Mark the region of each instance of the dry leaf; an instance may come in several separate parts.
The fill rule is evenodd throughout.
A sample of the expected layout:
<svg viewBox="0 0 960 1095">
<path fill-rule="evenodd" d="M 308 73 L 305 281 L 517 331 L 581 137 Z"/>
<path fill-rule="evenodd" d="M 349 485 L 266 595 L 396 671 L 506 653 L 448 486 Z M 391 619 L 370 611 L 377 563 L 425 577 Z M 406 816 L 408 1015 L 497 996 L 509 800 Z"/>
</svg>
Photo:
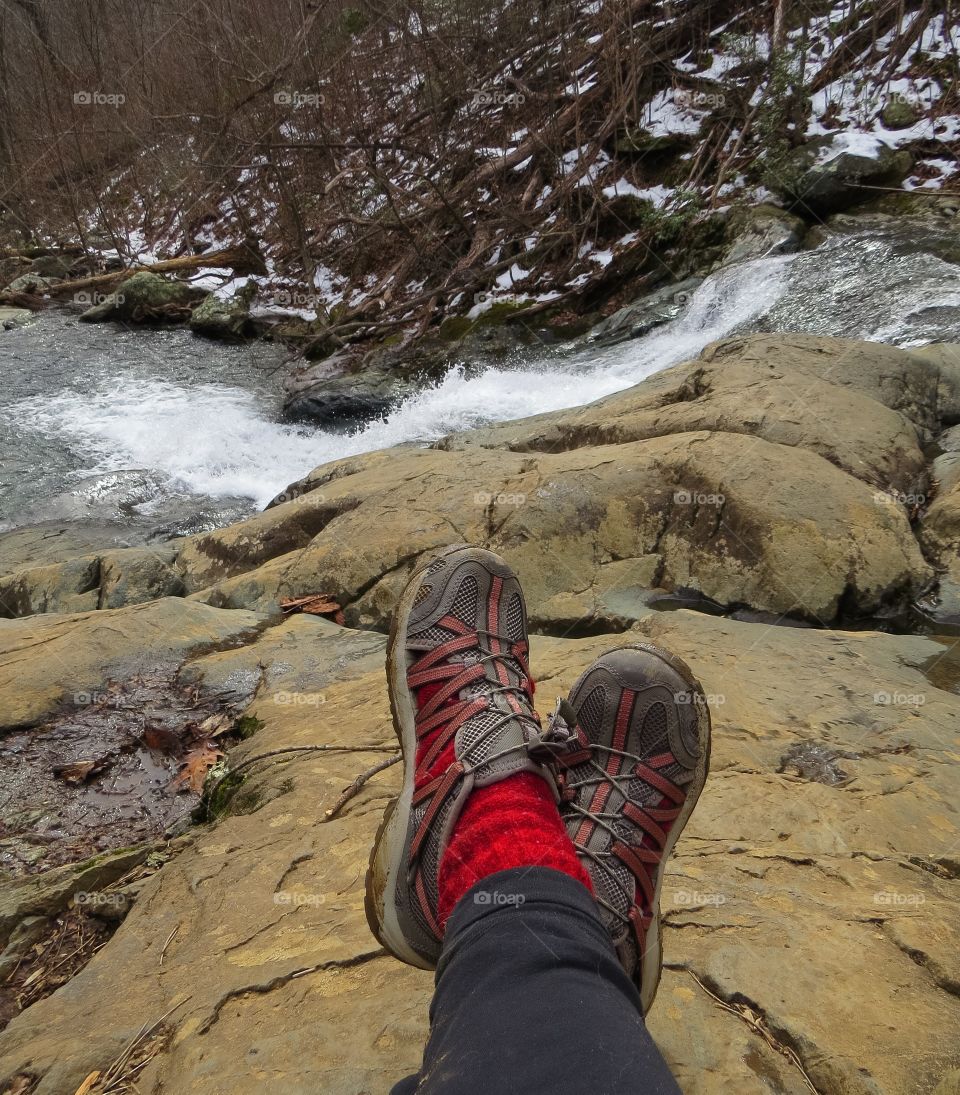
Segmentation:
<svg viewBox="0 0 960 1095">
<path fill-rule="evenodd" d="M 13 1077 L 8 1087 L 4 1089 L 3 1095 L 29 1095 L 35 1085 L 35 1078 L 21 1073 Z"/>
<path fill-rule="evenodd" d="M 317 615 L 333 615 L 341 612 L 339 603 L 335 600 L 331 594 L 321 593 L 294 599 L 284 600 L 280 602 L 282 610 L 287 613 L 300 612 Z"/>
<path fill-rule="evenodd" d="M 224 755 L 223 751 L 215 747 L 212 743 L 205 742 L 190 751 L 183 760 L 180 771 L 171 782 L 171 786 L 175 786 L 179 789 L 188 789 L 198 794 L 202 792 L 205 779 L 209 771 Z"/>
<path fill-rule="evenodd" d="M 200 735 L 205 738 L 210 738 L 218 736 L 230 730 L 233 724 L 233 719 L 229 715 L 222 713 L 217 713 L 209 716 L 200 724 L 197 729 Z"/>
<path fill-rule="evenodd" d="M 339 604 L 335 601 L 324 599 L 316 599 L 309 604 L 304 606 L 301 611 L 308 614 L 323 615 L 334 614 L 340 610 Z"/>
</svg>

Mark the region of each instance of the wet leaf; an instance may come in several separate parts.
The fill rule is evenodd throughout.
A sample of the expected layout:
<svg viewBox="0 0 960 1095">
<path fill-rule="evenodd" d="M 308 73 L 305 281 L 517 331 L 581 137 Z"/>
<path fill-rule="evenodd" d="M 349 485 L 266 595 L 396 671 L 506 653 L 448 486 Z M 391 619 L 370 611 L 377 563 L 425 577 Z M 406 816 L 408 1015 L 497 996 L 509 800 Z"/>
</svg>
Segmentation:
<svg viewBox="0 0 960 1095">
<path fill-rule="evenodd" d="M 55 766 L 52 770 L 55 776 L 72 786 L 80 786 L 108 769 L 113 759 L 107 756 L 98 759 L 80 760 L 63 765 Z"/>
<path fill-rule="evenodd" d="M 177 754 L 181 752 L 182 745 L 179 735 L 172 730 L 162 727 L 149 726 L 144 731 L 141 738 L 142 742 L 147 748 L 167 754 Z"/>
<path fill-rule="evenodd" d="M 202 792 L 204 782 L 209 771 L 225 754 L 211 742 L 205 742 L 189 751 L 182 763 L 181 769 L 171 782 L 171 786 L 175 787 L 179 790 L 190 790 L 198 794 Z"/>
</svg>

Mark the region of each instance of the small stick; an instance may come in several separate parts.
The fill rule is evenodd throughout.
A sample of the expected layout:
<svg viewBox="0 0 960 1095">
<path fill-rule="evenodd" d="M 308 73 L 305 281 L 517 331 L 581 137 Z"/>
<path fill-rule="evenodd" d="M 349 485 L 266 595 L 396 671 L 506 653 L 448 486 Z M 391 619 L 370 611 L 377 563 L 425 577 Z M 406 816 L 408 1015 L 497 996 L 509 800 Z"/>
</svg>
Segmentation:
<svg viewBox="0 0 960 1095">
<path fill-rule="evenodd" d="M 783 1056 L 798 1069 L 812 1092 L 818 1095 L 816 1088 L 805 1069 L 797 1053 L 790 1047 L 779 1041 L 767 1027 L 764 1016 L 756 1014 L 745 1005 L 735 1006 L 725 1001 L 709 989 L 688 967 L 687 971 L 699 986 L 719 1007 L 741 1019 L 774 1050 Z"/>
<path fill-rule="evenodd" d="M 390 746 L 376 745 L 344 746 L 332 744 L 324 744 L 295 747 L 285 747 L 258 754 L 245 760 L 234 768 L 229 770 L 214 783 L 207 794 L 208 801 L 212 798 L 222 782 L 258 761 L 277 756 L 298 753 L 336 751 L 351 752 L 369 752 L 386 751 Z"/>
<path fill-rule="evenodd" d="M 359 775 L 341 794 L 331 809 L 325 812 L 325 820 L 329 821 L 335 818 L 340 811 L 350 800 L 356 796 L 367 781 L 373 776 L 399 762 L 402 758 L 401 752 L 379 762 Z"/>
<path fill-rule="evenodd" d="M 188 996 L 172 1007 L 151 1025 L 144 1024 L 102 1076 L 101 1083 L 108 1092 L 123 1075 L 131 1055 L 173 1012 L 177 1010 L 190 1000 L 192 996 Z"/>
<path fill-rule="evenodd" d="M 75 1093 L 75 1095 L 88 1095 L 96 1083 L 99 1079 L 101 1075 L 100 1070 L 95 1070 L 89 1073 Z"/>
<path fill-rule="evenodd" d="M 159 965 L 162 965 L 167 948 L 179 930 L 180 924 L 178 923 L 170 933 L 164 944 L 159 957 Z"/>
</svg>

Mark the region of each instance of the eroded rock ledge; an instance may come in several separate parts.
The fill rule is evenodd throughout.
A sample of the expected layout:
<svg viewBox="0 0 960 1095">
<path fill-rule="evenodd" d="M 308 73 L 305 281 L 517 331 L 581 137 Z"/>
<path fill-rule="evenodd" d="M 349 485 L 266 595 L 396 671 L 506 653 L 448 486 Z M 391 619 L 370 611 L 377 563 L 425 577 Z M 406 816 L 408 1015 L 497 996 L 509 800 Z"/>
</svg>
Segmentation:
<svg viewBox="0 0 960 1095">
<path fill-rule="evenodd" d="M 690 661 L 714 704 L 714 772 L 664 885 L 666 974 L 649 1024 L 686 1093 L 810 1092 L 803 1072 L 821 1095 L 930 1092 L 956 1068 L 960 1031 L 960 938 L 954 910 L 960 893 L 955 759 L 960 697 L 930 683 L 923 668 L 941 660 L 946 647 L 925 638 L 804 630 L 742 623 L 683 612 L 653 614 L 623 639 L 652 637 Z M 379 1093 L 418 1064 L 432 979 L 384 956 L 369 935 L 361 905 L 365 863 L 382 808 L 399 783 L 396 767 L 371 781 L 334 821 L 323 816 L 352 778 L 394 749 L 383 676 L 384 638 L 300 615 L 261 631 L 243 645 L 188 660 L 181 674 L 215 691 L 256 685 L 249 711 L 264 728 L 230 758 L 234 767 L 255 755 L 303 745 L 345 746 L 348 750 L 282 755 L 254 764 L 227 817 L 175 841 L 178 854 L 143 882 L 130 912 L 112 939 L 70 983 L 14 1020 L 0 1038 L 0 1082 L 20 1074 L 36 1078 L 35 1095 L 73 1095 L 85 1076 L 110 1064 L 143 1024 L 167 1017 L 145 1047 L 150 1059 L 136 1079 L 139 1091 L 254 1092 L 269 1083 L 290 1092 Z M 534 637 L 533 666 L 545 695 L 565 692 L 585 664 L 612 643 L 601 636 L 577 640 Z M 79 643 L 136 609 L 65 618 Z M 33 649 L 38 673 L 57 667 L 57 650 L 39 640 Z M 197 606 L 229 622 L 238 613 Z M 37 624 L 26 619 L 9 625 L 25 632 Z M 911 704 L 876 699 L 921 696 Z"/>
<path fill-rule="evenodd" d="M 743 608 L 823 625 L 875 618 L 902 618 L 920 596 L 934 597 L 938 571 L 946 573 L 944 612 L 958 609 L 951 558 L 958 540 L 949 496 L 936 498 L 918 542 L 911 524 L 928 507 L 937 484 L 924 454 L 960 417 L 960 360 L 953 346 L 913 353 L 875 344 L 808 336 L 760 335 L 711 344 L 696 361 L 675 366 L 620 394 L 585 407 L 456 435 L 425 449 L 405 446 L 323 465 L 286 490 L 280 503 L 241 524 L 189 538 L 174 549 L 117 551 L 19 571 L 0 580 L 0 600 L 7 615 L 113 607 L 166 595 L 188 595 L 216 606 L 271 611 L 281 598 L 328 590 L 347 608 L 348 623 L 383 630 L 396 595 L 420 554 L 455 539 L 483 542 L 509 554 L 525 583 L 533 615 L 548 630 L 578 619 L 606 621 L 610 629 L 643 614 L 645 589 L 692 590 L 726 609 Z"/>
</svg>

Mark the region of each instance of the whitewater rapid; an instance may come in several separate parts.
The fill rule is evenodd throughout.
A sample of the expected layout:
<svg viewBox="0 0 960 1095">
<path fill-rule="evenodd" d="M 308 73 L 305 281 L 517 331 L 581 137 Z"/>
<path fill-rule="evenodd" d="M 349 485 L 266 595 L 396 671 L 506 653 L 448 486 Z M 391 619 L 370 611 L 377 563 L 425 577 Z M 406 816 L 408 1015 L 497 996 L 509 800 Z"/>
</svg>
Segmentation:
<svg viewBox="0 0 960 1095">
<path fill-rule="evenodd" d="M 172 489 L 210 497 L 247 497 L 260 508 L 292 481 L 323 462 L 407 442 L 430 442 L 448 433 L 484 424 L 580 405 L 631 386 L 659 370 L 698 353 L 705 346 L 770 309 L 781 294 L 788 259 L 766 259 L 744 264 L 709 277 L 695 292 L 683 316 L 638 339 L 603 349 L 592 346 L 543 353 L 536 364 L 490 369 L 465 377 L 463 368 L 452 368 L 442 382 L 405 401 L 386 417 L 350 434 L 278 422 L 257 392 L 223 383 L 176 383 L 160 375 L 108 377 L 88 392 L 70 388 L 21 400 L 11 406 L 10 414 L 22 428 L 61 440 L 86 459 L 85 475 L 103 475 L 129 468 L 149 469 L 166 477 Z"/>
<path fill-rule="evenodd" d="M 523 359 L 481 370 L 475 361 L 451 370 L 442 382 L 406 400 L 387 416 L 353 433 L 283 423 L 276 374 L 287 366 L 280 351 L 261 342 L 235 347 L 201 341 L 185 331 L 129 331 L 114 327 L 96 330 L 50 314 L 23 331 L 6 333 L 0 348 L 15 347 L 0 443 L 0 527 L 63 515 L 62 491 L 95 479 L 138 470 L 133 513 L 164 515 L 186 504 L 199 507 L 197 520 L 168 525 L 175 532 L 226 523 L 266 504 L 290 483 L 324 462 L 406 442 L 425 443 L 469 427 L 582 405 L 628 387 L 677 362 L 696 357 L 706 344 L 734 333 L 797 331 L 878 341 L 909 347 L 932 341 L 960 341 L 960 267 L 945 258 L 941 242 L 912 226 L 883 225 L 851 235 L 833 234 L 815 250 L 754 260 L 719 270 L 701 282 L 681 315 L 644 336 L 604 348 L 586 339 L 560 347 L 528 348 Z M 150 495 L 146 480 L 161 486 Z"/>
</svg>

